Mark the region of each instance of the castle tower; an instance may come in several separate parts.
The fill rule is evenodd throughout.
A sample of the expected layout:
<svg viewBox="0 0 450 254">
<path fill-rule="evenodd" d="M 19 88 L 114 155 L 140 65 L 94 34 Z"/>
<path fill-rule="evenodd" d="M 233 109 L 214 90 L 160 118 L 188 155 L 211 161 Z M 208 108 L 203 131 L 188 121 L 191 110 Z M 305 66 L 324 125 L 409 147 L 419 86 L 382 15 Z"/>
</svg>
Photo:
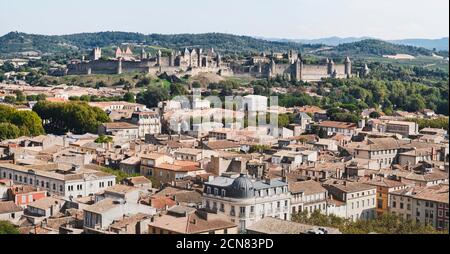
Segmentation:
<svg viewBox="0 0 450 254">
<path fill-rule="evenodd" d="M 345 73 L 348 79 L 351 75 L 351 62 L 349 57 L 347 56 L 344 61 L 345 69 Z"/>
<path fill-rule="evenodd" d="M 160 66 L 161 66 L 161 60 L 162 54 L 161 50 L 158 50 L 157 55 L 157 65 Z"/>
<path fill-rule="evenodd" d="M 328 60 L 327 58 L 327 73 L 328 75 L 332 75 L 334 70 L 335 70 L 334 65 L 334 61 L 332 59 Z"/>
<path fill-rule="evenodd" d="M 90 57 L 92 61 L 100 59 L 102 54 L 101 48 L 97 47 L 93 49 L 91 53 L 91 57 Z"/>
<path fill-rule="evenodd" d="M 369 74 L 370 70 L 367 65 L 368 64 L 365 64 L 361 74 L 362 74 L 362 77 L 365 77 Z"/>
<path fill-rule="evenodd" d="M 337 78 L 338 75 L 336 69 L 334 69 L 334 70 L 331 76 L 333 77 L 331 78 Z"/>
<path fill-rule="evenodd" d="M 175 64 L 174 64 L 175 62 L 175 58 L 174 53 L 172 50 L 169 57 L 169 66 L 173 67 Z"/>
<path fill-rule="evenodd" d="M 198 67 L 202 67 L 202 57 L 203 49 L 199 48 L 198 51 L 198 61 L 197 63 Z"/>
<path fill-rule="evenodd" d="M 222 63 L 222 58 L 220 54 L 217 54 L 217 67 L 220 67 Z"/>
<path fill-rule="evenodd" d="M 141 61 L 147 58 L 147 55 L 144 48 L 142 48 L 141 51 L 141 55 L 140 58 L 141 56 Z"/>
<path fill-rule="evenodd" d="M 117 70 L 117 74 L 122 74 L 122 57 L 119 57 L 118 62 Z"/>
<path fill-rule="evenodd" d="M 121 49 L 119 48 L 121 47 L 117 47 L 116 51 L 115 52 L 115 58 L 117 59 L 121 57 L 122 57 L 123 53 Z"/>
<path fill-rule="evenodd" d="M 297 59 L 294 64 L 293 66 L 294 68 L 291 79 L 296 81 L 300 81 L 302 79 L 301 75 L 302 63 L 301 59 Z"/>
<path fill-rule="evenodd" d="M 276 64 L 274 60 L 272 58 L 271 64 L 270 62 L 269 74 L 269 78 L 276 74 Z"/>
</svg>

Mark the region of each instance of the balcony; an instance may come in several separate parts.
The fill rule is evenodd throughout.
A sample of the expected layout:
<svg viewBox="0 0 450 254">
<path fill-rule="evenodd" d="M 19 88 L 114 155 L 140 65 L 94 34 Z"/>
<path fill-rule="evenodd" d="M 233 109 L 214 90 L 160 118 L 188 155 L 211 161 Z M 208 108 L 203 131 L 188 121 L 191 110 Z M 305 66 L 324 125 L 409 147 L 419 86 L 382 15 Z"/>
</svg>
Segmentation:
<svg viewBox="0 0 450 254">
<path fill-rule="evenodd" d="M 240 213 L 239 216 L 239 218 L 246 218 L 246 213 Z"/>
<path fill-rule="evenodd" d="M 235 211 L 231 210 L 233 211 L 230 211 L 230 216 L 236 216 L 236 215 Z"/>
</svg>

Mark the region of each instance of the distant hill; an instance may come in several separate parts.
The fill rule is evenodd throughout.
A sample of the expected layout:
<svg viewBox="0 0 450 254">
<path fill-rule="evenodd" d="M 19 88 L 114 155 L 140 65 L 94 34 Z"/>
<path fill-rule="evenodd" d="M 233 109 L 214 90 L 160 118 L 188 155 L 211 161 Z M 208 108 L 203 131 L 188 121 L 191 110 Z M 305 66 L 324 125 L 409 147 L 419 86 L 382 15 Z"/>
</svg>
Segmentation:
<svg viewBox="0 0 450 254">
<path fill-rule="evenodd" d="M 372 39 L 377 39 L 370 37 L 340 37 L 334 36 L 330 37 L 315 39 L 285 39 L 267 38 L 267 40 L 274 41 L 290 42 L 294 42 L 306 44 L 322 44 L 330 46 L 337 46 L 341 44 L 347 43 L 358 42 L 363 40 Z M 385 41 L 396 44 L 413 46 L 418 47 L 422 47 L 431 50 L 436 49 L 437 51 L 444 50 L 449 51 L 449 37 L 445 37 L 440 39 L 419 39 L 421 38 L 413 39 L 389 40 Z"/>
<path fill-rule="evenodd" d="M 369 37 L 345 37 L 345 38 L 334 36 L 335 37 L 331 37 L 316 39 L 306 39 L 294 40 L 294 42 L 303 43 L 318 44 L 322 44 L 330 46 L 337 46 L 341 44 L 347 43 L 351 43 L 360 41 L 368 39 L 373 39 Z"/>
<path fill-rule="evenodd" d="M 381 56 L 385 55 L 406 54 L 414 56 L 420 56 L 418 55 L 428 56 L 432 56 L 432 51 L 427 49 L 418 47 L 402 45 L 395 44 L 387 42 L 381 40 L 371 39 L 368 39 L 360 41 L 354 42 L 341 44 L 328 50 L 319 52 L 321 55 L 336 56 L 357 56 L 361 57 L 370 56 Z"/>
<path fill-rule="evenodd" d="M 435 49 L 439 51 L 440 50 L 444 50 L 448 51 L 449 49 L 449 37 L 443 37 L 445 38 L 437 39 L 413 39 L 395 40 L 389 41 L 396 44 L 398 44 L 407 45 L 426 48 L 431 50 Z"/>
<path fill-rule="evenodd" d="M 28 51 L 36 51 L 42 54 L 51 53 L 59 53 L 72 50 L 84 50 L 96 47 L 114 46 L 123 43 L 129 43 L 153 45 L 158 45 L 165 48 L 180 49 L 187 47 L 213 48 L 221 52 L 228 53 L 240 52 L 285 51 L 291 49 L 301 51 L 320 48 L 322 45 L 309 45 L 292 42 L 277 42 L 258 39 L 251 37 L 217 33 L 195 34 L 180 34 L 170 35 L 154 34 L 146 35 L 138 33 L 118 32 L 109 32 L 87 33 L 57 36 L 38 35 L 15 32 L 12 32 L 0 37 L 0 55 L 5 55 Z"/>
</svg>

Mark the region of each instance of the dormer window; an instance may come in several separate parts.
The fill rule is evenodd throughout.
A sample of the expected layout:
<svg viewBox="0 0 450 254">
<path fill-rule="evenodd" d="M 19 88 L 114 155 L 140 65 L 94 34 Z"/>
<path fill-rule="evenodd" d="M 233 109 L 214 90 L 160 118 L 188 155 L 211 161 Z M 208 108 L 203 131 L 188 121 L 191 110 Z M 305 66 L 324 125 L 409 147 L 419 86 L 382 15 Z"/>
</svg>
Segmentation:
<svg viewBox="0 0 450 254">
<path fill-rule="evenodd" d="M 211 194 L 211 187 L 207 187 L 207 194 Z"/>
<path fill-rule="evenodd" d="M 214 190 L 214 195 L 216 195 L 217 196 L 219 192 L 219 191 L 216 187 Z"/>
<path fill-rule="evenodd" d="M 226 190 L 223 189 L 221 192 L 222 197 L 225 197 L 226 195 Z"/>
</svg>

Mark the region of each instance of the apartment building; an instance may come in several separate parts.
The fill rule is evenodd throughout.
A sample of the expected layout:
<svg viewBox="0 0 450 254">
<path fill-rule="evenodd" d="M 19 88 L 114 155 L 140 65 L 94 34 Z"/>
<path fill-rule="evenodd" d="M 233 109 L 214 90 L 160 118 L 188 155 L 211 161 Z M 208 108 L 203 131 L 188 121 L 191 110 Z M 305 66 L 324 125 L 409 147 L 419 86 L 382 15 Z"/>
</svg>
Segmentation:
<svg viewBox="0 0 450 254">
<path fill-rule="evenodd" d="M 235 178 L 219 176 L 204 184 L 204 191 L 202 201 L 203 207 L 227 216 L 232 222 L 238 224 L 239 232 L 244 232 L 248 226 L 265 217 L 273 217 L 285 220 L 290 220 L 290 204 L 291 196 L 288 190 L 288 183 L 282 180 L 276 179 L 268 179 L 264 181 L 258 181 L 251 179 L 245 174 L 240 174 L 240 176 Z"/>
</svg>

